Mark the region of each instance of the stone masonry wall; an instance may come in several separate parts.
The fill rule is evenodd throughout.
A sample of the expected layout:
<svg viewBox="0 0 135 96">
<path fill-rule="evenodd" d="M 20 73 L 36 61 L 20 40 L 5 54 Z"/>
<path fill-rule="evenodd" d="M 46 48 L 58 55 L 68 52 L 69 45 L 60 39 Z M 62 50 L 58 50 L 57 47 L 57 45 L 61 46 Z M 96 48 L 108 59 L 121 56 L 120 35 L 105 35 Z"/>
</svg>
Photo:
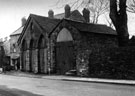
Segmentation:
<svg viewBox="0 0 135 96">
<path fill-rule="evenodd" d="M 86 32 L 80 32 L 75 28 L 72 26 L 71 26 L 65 22 L 64 22 L 60 24 L 51 35 L 50 38 L 50 42 L 48 48 L 48 58 L 49 64 L 47 65 L 51 65 L 52 71 L 56 71 L 55 66 L 56 62 L 55 57 L 56 59 L 55 55 L 56 51 L 55 49 L 56 45 L 56 41 L 58 34 L 62 28 L 67 28 L 70 32 L 73 38 L 74 52 L 73 51 L 74 55 L 74 56 L 76 63 L 77 75 L 86 76 L 88 76 L 89 68 L 88 64 L 90 63 L 89 60 L 89 53 L 90 55 L 93 50 L 99 50 L 103 48 L 104 49 L 108 47 L 118 47 L 118 45 L 117 36 L 113 35 L 97 34 L 98 33 Z"/>
<path fill-rule="evenodd" d="M 89 74 L 89 65 L 90 61 L 89 60 L 89 56 L 92 56 L 90 55 L 93 51 L 97 50 L 95 51 L 100 51 L 100 49 L 113 48 L 118 47 L 117 37 L 115 36 L 101 34 L 85 33 L 81 33 L 82 39 L 81 37 L 80 43 L 78 43 L 76 47 L 77 47 L 77 52 L 76 56 L 77 55 L 76 59 L 77 69 L 77 75 L 82 76 L 88 76 Z"/>
<path fill-rule="evenodd" d="M 56 70 L 56 56 L 55 58 L 56 54 L 56 44 L 57 42 L 56 41 L 58 34 L 63 28 L 67 28 L 70 32 L 72 34 L 73 40 L 74 38 L 73 44 L 77 44 L 79 39 L 80 39 L 79 31 L 77 30 L 76 29 L 65 22 L 63 22 L 63 23 L 58 26 L 60 27 L 57 27 L 53 33 L 52 32 L 51 36 L 49 40 L 48 53 L 48 59 L 49 63 L 48 61 L 49 64 L 48 64 L 50 67 L 52 71 L 52 72 L 56 72 L 57 68 Z M 76 48 L 74 48 L 74 54 L 76 54 L 76 50 L 75 52 Z M 76 55 L 75 57 L 74 55 L 74 61 L 75 59 Z"/>
</svg>

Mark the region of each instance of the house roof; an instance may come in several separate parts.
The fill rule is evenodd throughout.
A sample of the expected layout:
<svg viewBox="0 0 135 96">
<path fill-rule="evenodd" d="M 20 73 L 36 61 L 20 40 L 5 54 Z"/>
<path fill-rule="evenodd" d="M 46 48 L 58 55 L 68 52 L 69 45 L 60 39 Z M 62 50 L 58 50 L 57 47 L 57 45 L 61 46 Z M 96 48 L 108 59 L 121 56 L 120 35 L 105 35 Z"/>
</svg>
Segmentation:
<svg viewBox="0 0 135 96">
<path fill-rule="evenodd" d="M 85 20 L 81 13 L 77 10 L 73 10 L 75 11 L 71 11 L 71 13 L 69 19 L 72 20 L 80 21 L 85 22 Z M 65 13 L 62 13 L 54 15 L 54 18 L 59 19 L 64 19 L 65 17 Z"/>
<path fill-rule="evenodd" d="M 80 31 L 85 32 L 89 32 L 100 33 L 104 34 L 117 35 L 117 32 L 113 29 L 112 28 L 105 25 L 99 24 L 88 23 L 80 22 L 72 20 L 64 19 L 66 21 L 71 25 L 78 29 Z"/>
<path fill-rule="evenodd" d="M 18 40 L 18 45 L 20 43 L 21 39 L 22 39 L 26 29 L 29 24 L 29 23 L 31 19 L 35 21 L 36 23 L 37 24 L 38 24 L 41 29 L 48 33 L 52 31 L 54 29 L 52 28 L 56 28 L 54 27 L 62 20 L 58 19 L 53 19 L 46 17 L 41 16 L 33 14 L 30 14 L 30 15 L 22 31 L 21 35 Z"/>
<path fill-rule="evenodd" d="M 105 25 L 98 24 L 88 23 L 76 21 L 67 19 L 65 19 L 61 20 L 61 22 L 59 24 L 65 21 L 66 22 L 69 24 L 74 27 L 81 32 L 89 32 L 103 34 L 117 35 L 117 32 L 110 27 L 109 27 Z M 50 35 L 53 31 L 49 34 Z"/>
<path fill-rule="evenodd" d="M 30 14 L 29 18 L 31 18 L 39 25 L 41 29 L 45 30 L 45 33 L 46 31 L 49 35 L 61 22 L 65 21 L 67 22 L 72 26 L 73 26 L 77 29 L 82 32 L 87 32 L 100 33 L 104 34 L 117 35 L 116 31 L 111 28 L 106 26 L 107 25 L 96 24 L 86 23 L 82 21 L 71 20 L 70 18 L 66 19 L 62 19 L 62 20 L 60 19 L 50 18 L 37 15 L 31 14 Z M 22 27 L 23 31 L 18 41 L 18 43 L 20 42 L 21 38 L 22 38 L 26 28 L 28 25 L 30 19 L 28 19 L 26 23 L 26 25 L 23 29 Z M 74 16 L 73 16 L 74 18 L 76 17 Z M 72 15 L 71 16 L 72 18 Z"/>
<path fill-rule="evenodd" d="M 24 27 L 25 26 L 21 26 L 21 27 L 17 29 L 17 30 L 10 34 L 10 36 L 18 35 L 21 34 L 22 31 Z"/>
<path fill-rule="evenodd" d="M 45 30 L 45 32 L 49 33 L 50 32 L 51 32 L 54 27 L 60 22 L 60 19 L 54 19 L 50 18 L 37 15 L 31 14 L 30 16 L 35 20 L 37 24 L 39 24 L 40 27 Z"/>
</svg>

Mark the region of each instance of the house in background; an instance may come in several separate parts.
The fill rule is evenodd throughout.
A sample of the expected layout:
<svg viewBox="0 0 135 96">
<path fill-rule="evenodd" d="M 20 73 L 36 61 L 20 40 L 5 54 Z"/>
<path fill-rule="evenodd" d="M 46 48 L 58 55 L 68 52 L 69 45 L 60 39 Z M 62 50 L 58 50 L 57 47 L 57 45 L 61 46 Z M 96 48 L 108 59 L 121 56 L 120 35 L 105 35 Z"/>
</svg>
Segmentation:
<svg viewBox="0 0 135 96">
<path fill-rule="evenodd" d="M 5 60 L 6 60 L 5 56 L 4 43 L 4 42 L 1 38 L 0 43 L 0 71 L 1 73 L 3 69 L 6 65 Z M 7 61 L 6 61 L 7 63 L 9 62 Z"/>
<path fill-rule="evenodd" d="M 82 54 L 83 53 L 90 53 L 94 50 L 98 50 L 102 48 L 112 47 L 116 47 L 118 46 L 117 33 L 112 28 L 108 27 L 105 25 L 97 24 L 93 24 L 89 23 L 89 16 L 90 12 L 86 9 L 83 10 L 83 15 L 78 11 L 77 10 L 73 11 L 70 11 L 70 8 L 67 4 L 65 7 L 65 12 L 64 14 L 54 15 L 53 11 L 50 10 L 48 13 L 48 17 L 47 17 L 36 15 L 31 14 L 28 19 L 24 28 L 18 40 L 18 43 L 21 49 L 20 58 L 21 65 L 21 69 L 24 71 L 28 71 L 36 73 L 51 73 L 49 72 L 60 74 L 64 74 L 69 71 L 74 69 L 78 71 L 79 73 L 80 69 L 84 69 L 87 71 L 84 73 L 88 74 L 88 63 L 86 64 L 78 62 L 78 55 Z M 82 57 L 81 60 L 82 62 L 86 62 L 85 58 Z"/>
<path fill-rule="evenodd" d="M 5 40 L 3 42 L 4 52 L 5 50 L 5 55 L 10 57 L 10 39 L 7 38 L 9 37 L 5 37 Z"/>
<path fill-rule="evenodd" d="M 17 29 L 17 30 L 10 34 L 10 58 L 11 66 L 15 66 L 14 67 L 16 70 L 19 69 L 20 65 L 20 49 L 17 43 L 19 37 L 24 27 L 25 26 L 21 26 L 21 27 Z"/>
<path fill-rule="evenodd" d="M 4 54 L 3 53 L 4 56 L 3 61 L 4 59 L 3 64 L 6 69 L 3 70 L 10 70 L 10 39 L 7 38 L 9 37 L 5 37 L 5 40 L 3 42 Z"/>
<path fill-rule="evenodd" d="M 10 58 L 11 66 L 13 66 L 16 70 L 20 69 L 20 49 L 17 43 L 18 40 L 21 34 L 26 22 L 26 20 L 23 16 L 22 20 L 21 18 L 22 26 L 12 33 L 10 35 Z"/>
</svg>

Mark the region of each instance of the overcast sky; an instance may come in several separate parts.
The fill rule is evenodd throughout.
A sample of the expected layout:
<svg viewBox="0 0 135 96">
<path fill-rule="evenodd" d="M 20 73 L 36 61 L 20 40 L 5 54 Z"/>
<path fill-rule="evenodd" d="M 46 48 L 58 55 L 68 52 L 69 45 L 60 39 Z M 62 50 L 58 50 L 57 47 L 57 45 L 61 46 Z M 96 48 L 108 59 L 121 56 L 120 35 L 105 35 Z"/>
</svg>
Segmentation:
<svg viewBox="0 0 135 96">
<path fill-rule="evenodd" d="M 44 16 L 48 16 L 48 11 L 49 9 L 53 9 L 55 12 L 56 13 L 60 13 L 62 11 L 63 13 L 63 10 L 61 9 L 56 8 L 55 5 L 57 0 L 0 0 L 0 38 L 3 37 L 7 36 L 17 29 L 21 26 L 21 18 L 25 16 L 26 18 L 28 17 L 30 13 L 35 14 L 41 15 Z"/>
<path fill-rule="evenodd" d="M 54 10 L 54 14 L 60 13 L 64 12 L 64 10 L 62 7 L 61 9 L 56 7 L 56 2 L 59 0 L 0 0 L 0 38 L 3 37 L 9 36 L 9 35 L 21 26 L 21 18 L 25 16 L 26 18 L 28 17 L 30 13 L 44 16 L 48 16 L 48 11 L 49 9 L 53 9 Z M 133 13 L 131 16 L 130 14 L 129 23 L 129 31 L 131 34 L 135 34 L 135 22 L 134 24 L 135 20 L 135 16 Z M 100 22 L 104 21 L 101 17 L 100 19 Z"/>
</svg>

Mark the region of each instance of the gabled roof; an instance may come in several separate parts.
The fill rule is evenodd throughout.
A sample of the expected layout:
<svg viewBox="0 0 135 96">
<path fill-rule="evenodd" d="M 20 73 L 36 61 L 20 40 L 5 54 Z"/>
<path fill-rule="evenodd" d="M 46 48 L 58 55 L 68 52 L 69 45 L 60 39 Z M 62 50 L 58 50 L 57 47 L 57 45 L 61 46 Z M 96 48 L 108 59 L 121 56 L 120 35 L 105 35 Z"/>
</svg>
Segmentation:
<svg viewBox="0 0 135 96">
<path fill-rule="evenodd" d="M 104 34 L 113 35 L 117 35 L 117 32 L 110 27 L 106 26 L 107 25 L 96 24 L 81 22 L 67 19 L 63 19 L 59 24 L 63 22 L 67 22 L 69 24 L 74 27 L 81 32 L 88 32 L 97 33 Z M 52 32 L 49 34 L 50 35 Z"/>
<path fill-rule="evenodd" d="M 37 15 L 31 14 L 30 15 L 25 25 L 25 27 L 24 27 L 20 37 L 19 36 L 18 43 L 19 43 L 22 38 L 27 27 L 31 19 L 35 21 L 36 23 L 37 24 L 38 24 L 40 28 L 49 34 L 51 34 L 54 29 L 61 23 L 64 21 L 68 22 L 69 24 L 77 29 L 82 32 L 88 32 L 99 33 L 104 34 L 117 35 L 116 31 L 109 27 L 108 27 L 105 25 L 98 24 L 86 23 L 82 21 L 71 20 L 70 18 L 66 19 L 61 19 L 63 20 L 58 19 L 45 17 Z M 74 16 L 76 15 L 72 15 L 71 14 L 71 18 L 73 16 L 75 18 Z M 78 11 L 75 11 L 72 13 L 76 12 Z M 79 14 L 77 15 L 76 16 L 80 15 Z"/>
<path fill-rule="evenodd" d="M 56 19 L 52 18 L 54 19 L 50 18 L 37 15 L 31 14 L 30 16 L 35 20 L 37 24 L 40 24 L 38 25 L 48 33 L 52 31 L 52 30 L 58 23 L 59 21 L 60 23 L 60 19 Z"/>
<path fill-rule="evenodd" d="M 47 33 L 51 32 L 56 25 L 60 22 L 60 19 L 53 19 L 46 17 L 41 16 L 32 14 L 31 13 L 25 25 L 21 34 L 21 35 L 18 40 L 18 44 L 19 44 L 24 34 L 26 29 L 27 29 L 27 25 L 28 26 L 31 19 L 35 21 L 36 23 L 37 24 L 38 24 L 41 29 L 45 31 L 43 32 L 47 32 Z"/>
<path fill-rule="evenodd" d="M 21 26 L 21 27 L 17 29 L 17 30 L 10 34 L 10 36 L 19 35 L 21 34 L 24 27 L 25 26 Z"/>
<path fill-rule="evenodd" d="M 89 23 L 79 22 L 71 20 L 65 19 L 67 22 L 76 28 L 80 31 L 85 32 L 89 32 L 100 33 L 104 34 L 117 35 L 117 32 L 110 27 L 106 26 L 107 25 L 97 24 Z"/>
<path fill-rule="evenodd" d="M 67 19 L 74 20 L 85 22 L 85 20 L 81 13 L 77 10 L 73 10 L 75 11 L 71 11 L 70 15 L 71 16 Z M 54 15 L 54 18 L 59 19 L 64 19 L 65 17 L 65 13 L 62 13 Z"/>
<path fill-rule="evenodd" d="M 74 10 L 71 14 L 69 18 L 71 20 L 80 21 L 85 22 L 85 20 L 81 13 L 77 10 Z"/>
</svg>

